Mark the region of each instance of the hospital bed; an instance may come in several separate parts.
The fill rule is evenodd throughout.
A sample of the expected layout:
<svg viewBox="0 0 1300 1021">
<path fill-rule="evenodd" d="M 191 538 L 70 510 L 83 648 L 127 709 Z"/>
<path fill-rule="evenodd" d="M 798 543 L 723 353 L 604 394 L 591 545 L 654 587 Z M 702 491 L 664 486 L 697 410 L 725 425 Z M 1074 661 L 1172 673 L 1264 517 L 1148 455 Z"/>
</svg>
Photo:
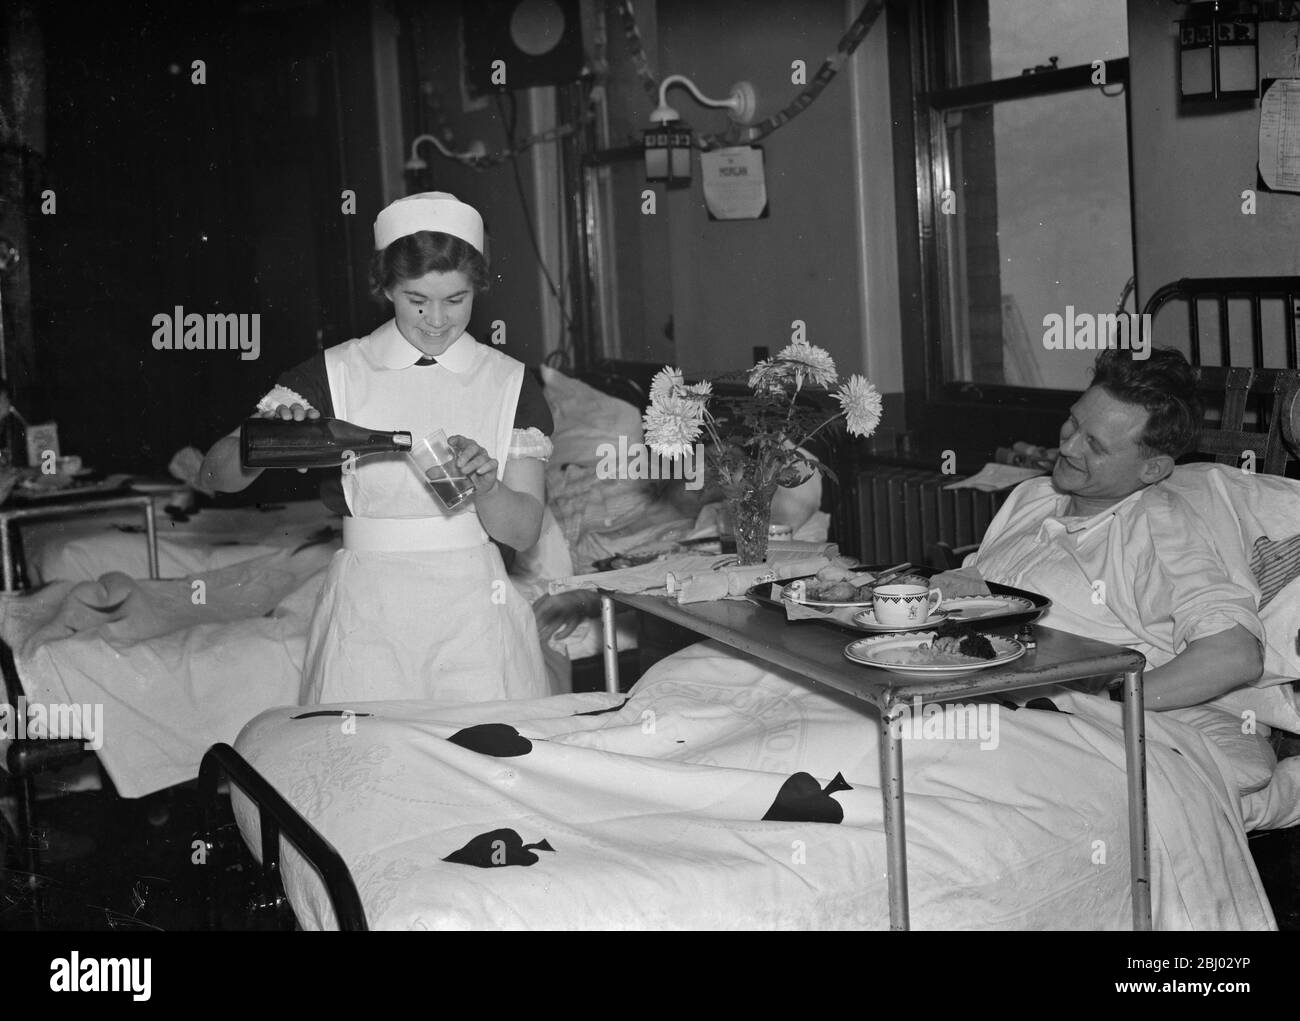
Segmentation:
<svg viewBox="0 0 1300 1021">
<path fill-rule="evenodd" d="M 206 799 L 215 807 L 216 778 L 232 773 L 236 814 L 246 840 L 272 864 L 302 927 L 885 927 L 879 790 L 863 740 L 871 726 L 777 673 L 703 644 L 655 665 L 629 695 L 577 695 L 535 703 L 470 707 L 369 704 L 269 712 L 252 721 L 234 747 L 215 747 L 204 763 Z M 1123 795 L 1114 704 L 1082 699 L 1063 713 L 1017 712 L 1004 758 L 983 758 L 960 744 L 943 756 L 922 743 L 908 762 L 909 788 L 909 864 L 914 925 L 925 927 L 1123 927 L 1129 922 L 1123 833 L 1114 827 Z M 1245 845 L 1245 824 L 1266 825 L 1300 802 L 1300 776 L 1249 776 L 1272 769 L 1229 734 L 1149 713 L 1147 720 L 1157 928 L 1270 928 L 1274 922 Z M 1247 449 L 1258 473 L 1286 473 L 1300 423 L 1300 372 L 1234 369 L 1203 364 L 1203 384 L 1224 398 L 1204 441 L 1207 453 L 1238 468 Z M 765 822 L 760 810 L 776 779 L 803 774 L 813 800 L 840 803 L 840 825 Z M 320 880 L 312 849 L 294 838 L 290 826 L 348 864 L 349 879 L 336 888 Z M 1265 323 L 1259 302 L 1280 290 L 1276 281 L 1255 281 L 1245 297 L 1249 322 Z M 272 805 L 245 800 L 249 765 L 284 798 Z M 647 719 L 692 749 L 689 755 L 642 733 Z M 1280 684 L 1252 712 L 1279 712 Z M 1228 305 L 1242 294 L 1240 280 L 1218 287 Z M 1187 286 L 1194 307 L 1205 300 L 1206 280 Z M 1088 855 L 1111 848 L 1110 869 Z M 701 805 L 698 790 L 722 791 Z M 1219 313 L 1219 330 L 1236 315 Z"/>
<path fill-rule="evenodd" d="M 37 591 L 0 599 L 0 658 L 9 706 L 25 694 L 32 703 L 105 705 L 105 747 L 98 752 L 106 775 L 123 797 L 140 797 L 195 778 L 203 752 L 215 742 L 232 740 L 244 722 L 262 708 L 295 701 L 307 626 L 321 570 L 339 544 L 340 521 L 315 500 L 243 507 L 208 507 L 187 516 L 150 513 L 142 526 L 139 503 L 148 497 L 130 497 L 130 506 L 102 503 L 73 519 L 21 522 L 24 558 Z M 546 392 L 555 412 L 558 456 L 548 468 L 553 495 L 549 521 L 564 533 L 548 546 L 521 554 L 513 578 L 530 602 L 544 591 L 546 580 L 588 569 L 591 560 L 684 536 L 696 522 L 657 501 L 652 484 L 643 480 L 597 480 L 598 446 L 639 430 L 644 388 L 654 367 L 646 366 L 641 383 L 611 366 L 595 371 L 586 382 L 546 370 Z M 0 761 L 17 787 L 17 831 L 27 873 L 39 873 L 34 777 L 85 755 L 82 740 L 22 740 L 9 743 Z M 567 669 L 568 660 L 598 664 L 599 628 L 589 627 L 550 656 Z M 637 627 L 629 622 L 621 634 L 628 669 L 636 668 Z M 587 559 L 570 560 L 570 545 Z"/>
</svg>

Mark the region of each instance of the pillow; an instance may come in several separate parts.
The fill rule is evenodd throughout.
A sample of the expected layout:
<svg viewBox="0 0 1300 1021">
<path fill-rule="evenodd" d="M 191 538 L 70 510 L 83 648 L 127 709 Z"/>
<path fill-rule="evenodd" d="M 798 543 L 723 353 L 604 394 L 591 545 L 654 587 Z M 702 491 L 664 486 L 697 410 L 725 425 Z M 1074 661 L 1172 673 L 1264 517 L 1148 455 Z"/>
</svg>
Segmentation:
<svg viewBox="0 0 1300 1021">
<path fill-rule="evenodd" d="M 1245 471 L 1226 465 L 1198 463 L 1178 466 L 1161 485 L 1186 499 L 1215 542 L 1223 559 L 1240 582 L 1261 590 L 1260 618 L 1266 632 L 1265 669 L 1272 679 L 1256 682 L 1257 686 L 1300 677 L 1300 649 L 1297 645 L 1297 631 L 1300 627 L 1300 581 L 1290 574 L 1300 563 L 1292 556 L 1300 514 L 1300 481 Z"/>
<path fill-rule="evenodd" d="M 641 411 L 629 403 L 613 398 L 578 380 L 571 378 L 548 366 L 542 366 L 543 392 L 554 419 L 552 463 L 561 469 L 566 463 L 594 468 L 601 458 L 598 449 L 603 443 L 613 443 L 617 449 L 619 437 L 626 436 L 628 446 L 641 443 L 643 439 Z"/>
<path fill-rule="evenodd" d="M 1231 763 L 1233 778 L 1242 797 L 1262 789 L 1271 782 L 1276 765 L 1276 757 L 1266 737 L 1261 733 L 1245 731 L 1242 717 L 1230 710 L 1215 708 L 1216 703 L 1168 711 L 1168 715 L 1198 730 L 1220 750 Z"/>
<path fill-rule="evenodd" d="M 1294 683 L 1274 681 L 1266 686 L 1247 686 L 1236 689 L 1206 704 L 1233 714 L 1239 720 L 1243 720 L 1246 712 L 1253 713 L 1255 722 L 1300 735 L 1300 708 Z M 1262 685 L 1268 683 L 1266 678 L 1255 684 Z"/>
<path fill-rule="evenodd" d="M 1273 540 L 1266 536 L 1261 536 L 1256 539 L 1251 552 L 1250 565 L 1261 591 L 1259 606 L 1260 612 L 1288 585 L 1300 575 L 1300 534 L 1284 540 Z"/>
<path fill-rule="evenodd" d="M 572 550 L 577 548 L 584 532 L 620 527 L 642 515 L 655 496 L 652 480 L 640 479 L 597 478 L 596 469 L 602 459 L 602 445 L 610 444 L 616 451 L 623 436 L 626 450 L 643 443 L 641 412 L 629 403 L 608 396 L 549 367 L 542 366 L 543 391 L 554 420 L 553 453 L 546 469 L 547 499 Z"/>
</svg>

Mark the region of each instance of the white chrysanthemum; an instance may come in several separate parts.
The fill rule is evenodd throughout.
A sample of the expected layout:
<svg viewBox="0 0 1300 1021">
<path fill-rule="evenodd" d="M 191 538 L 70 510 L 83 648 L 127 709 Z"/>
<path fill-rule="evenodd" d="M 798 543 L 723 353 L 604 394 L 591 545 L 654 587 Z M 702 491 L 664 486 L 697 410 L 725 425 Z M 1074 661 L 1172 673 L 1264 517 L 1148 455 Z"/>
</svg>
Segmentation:
<svg viewBox="0 0 1300 1021">
<path fill-rule="evenodd" d="M 683 388 L 683 376 L 680 370 L 666 366 L 653 377 L 650 389 L 650 399 L 652 404 L 659 404 L 664 398 L 679 395 Z"/>
<path fill-rule="evenodd" d="M 685 455 L 699 438 L 702 430 L 704 409 L 700 400 L 666 395 L 649 407 L 643 417 L 644 438 L 647 444 L 655 453 L 671 458 Z"/>
<path fill-rule="evenodd" d="M 684 386 L 684 393 L 691 397 L 702 399 L 707 399 L 712 393 L 712 385 L 710 381 L 705 380 L 700 382 Z"/>
<path fill-rule="evenodd" d="M 834 361 L 828 352 L 821 348 L 804 342 L 796 342 L 786 346 L 777 356 L 777 362 L 789 364 L 799 379 L 814 386 L 829 387 L 835 384 L 838 378 Z"/>
<path fill-rule="evenodd" d="M 792 366 L 771 360 L 764 360 L 757 363 L 751 371 L 748 380 L 749 387 L 757 392 L 782 392 L 793 379 Z"/>
<path fill-rule="evenodd" d="M 861 437 L 867 437 L 873 434 L 881 421 L 882 413 L 882 398 L 876 387 L 861 375 L 853 374 L 836 394 L 845 414 L 847 430 L 850 434 Z"/>
</svg>

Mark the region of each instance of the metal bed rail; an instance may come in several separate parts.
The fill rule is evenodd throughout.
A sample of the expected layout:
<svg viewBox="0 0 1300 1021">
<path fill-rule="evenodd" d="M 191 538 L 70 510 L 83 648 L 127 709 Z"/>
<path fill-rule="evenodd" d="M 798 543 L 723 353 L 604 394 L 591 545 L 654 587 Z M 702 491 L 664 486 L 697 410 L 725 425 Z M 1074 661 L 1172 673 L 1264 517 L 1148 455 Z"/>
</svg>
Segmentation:
<svg viewBox="0 0 1300 1021">
<path fill-rule="evenodd" d="M 205 755 L 200 765 L 199 788 L 204 838 L 209 850 L 213 850 L 220 799 L 219 784 L 223 775 L 258 807 L 259 816 L 264 905 L 279 910 L 286 906 L 280 867 L 280 840 L 281 834 L 298 850 L 324 883 L 340 931 L 368 931 L 368 926 L 361 900 L 348 868 L 339 852 L 249 763 L 230 745 L 218 742 Z M 209 898 L 210 926 L 217 929 L 217 910 L 214 898 Z"/>
<path fill-rule="evenodd" d="M 1276 276 L 1272 277 L 1225 277 L 1183 278 L 1164 285 L 1154 292 L 1141 311 L 1154 317 L 1163 306 L 1177 299 L 1185 300 L 1188 306 L 1189 360 L 1194 366 L 1202 366 L 1200 301 L 1212 301 L 1216 304 L 1221 366 L 1234 365 L 1231 347 L 1229 301 L 1250 301 L 1252 366 L 1262 369 L 1266 365 L 1261 304 L 1264 299 L 1284 301 L 1285 365 L 1278 368 L 1297 369 L 1300 352 L 1297 337 L 1300 314 L 1300 277 Z"/>
</svg>

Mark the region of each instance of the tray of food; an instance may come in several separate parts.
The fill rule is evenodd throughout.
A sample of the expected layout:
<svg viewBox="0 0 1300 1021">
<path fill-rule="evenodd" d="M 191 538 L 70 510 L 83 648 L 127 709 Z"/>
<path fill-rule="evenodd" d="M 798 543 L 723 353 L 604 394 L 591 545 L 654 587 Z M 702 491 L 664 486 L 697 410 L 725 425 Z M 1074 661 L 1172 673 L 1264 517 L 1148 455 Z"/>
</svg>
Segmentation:
<svg viewBox="0 0 1300 1021">
<path fill-rule="evenodd" d="M 890 569 L 883 565 L 857 565 L 840 556 L 830 567 L 808 577 L 760 584 L 749 589 L 745 596 L 756 604 L 785 613 L 792 601 L 801 609 L 822 612 L 798 615 L 802 619 L 856 633 L 888 634 L 902 632 L 918 633 L 944 623 L 977 623 L 982 628 L 1023 625 L 1037 620 L 1051 607 L 1051 600 L 1041 594 L 987 581 L 988 595 L 965 595 L 941 600 L 927 618 L 908 624 L 886 623 L 875 621 L 874 589 L 878 576 L 890 585 L 912 585 L 929 587 L 931 577 L 939 572 L 934 568 L 909 566 L 904 574 L 881 575 Z"/>
</svg>

